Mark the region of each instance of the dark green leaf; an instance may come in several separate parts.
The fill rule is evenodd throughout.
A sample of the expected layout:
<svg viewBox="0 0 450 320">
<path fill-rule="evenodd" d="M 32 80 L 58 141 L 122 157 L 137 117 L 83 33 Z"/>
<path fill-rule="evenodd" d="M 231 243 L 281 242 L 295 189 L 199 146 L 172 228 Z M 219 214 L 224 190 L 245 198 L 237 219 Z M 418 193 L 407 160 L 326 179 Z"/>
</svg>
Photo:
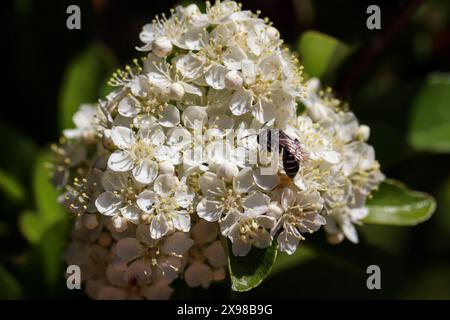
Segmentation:
<svg viewBox="0 0 450 320">
<path fill-rule="evenodd" d="M 22 290 L 21 286 L 14 276 L 1 264 L 0 265 L 0 299 L 18 299 L 20 298 L 22 294 Z"/>
<path fill-rule="evenodd" d="M 82 103 L 89 103 L 96 102 L 100 96 L 101 92 L 105 90 L 103 85 L 111 74 L 115 65 L 115 58 L 108 48 L 97 43 L 92 45 L 72 60 L 67 67 L 62 84 L 59 100 L 59 129 L 73 128 L 72 117 Z"/>
<path fill-rule="evenodd" d="M 258 286 L 269 274 L 276 259 L 277 253 L 276 242 L 275 240 L 271 247 L 260 249 L 253 247 L 248 255 L 244 257 L 235 257 L 229 249 L 228 267 L 231 279 L 231 289 L 234 291 L 242 292 L 250 290 Z M 229 243 L 229 247 L 231 248 L 231 243 Z"/>
<path fill-rule="evenodd" d="M 450 74 L 438 74 L 437 73 L 429 76 L 416 98 L 413 106 L 409 138 L 410 143 L 415 149 L 436 152 L 450 152 Z"/>
<path fill-rule="evenodd" d="M 23 201 L 25 198 L 26 191 L 22 185 L 17 179 L 5 172 L 0 170 L 0 191 L 5 194 L 7 198 L 11 200 L 12 202 L 17 203 Z"/>
</svg>

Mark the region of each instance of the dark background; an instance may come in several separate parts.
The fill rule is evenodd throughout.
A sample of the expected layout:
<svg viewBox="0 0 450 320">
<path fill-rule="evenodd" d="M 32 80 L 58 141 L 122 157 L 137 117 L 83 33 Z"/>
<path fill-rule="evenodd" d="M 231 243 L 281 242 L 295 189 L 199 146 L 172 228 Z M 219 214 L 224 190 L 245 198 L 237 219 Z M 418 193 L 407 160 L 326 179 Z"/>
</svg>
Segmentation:
<svg viewBox="0 0 450 320">
<path fill-rule="evenodd" d="M 434 71 L 448 72 L 450 68 L 450 4 L 447 0 L 419 1 L 393 1 L 256 0 L 243 2 L 244 9 L 259 10 L 274 23 L 289 46 L 295 51 L 299 37 L 306 30 L 316 30 L 334 37 L 354 48 L 351 55 L 331 74 L 322 80 L 335 88 L 338 95 L 347 100 L 361 122 L 372 128 L 370 143 L 374 145 L 384 173 L 388 176 L 405 182 L 410 188 L 432 194 L 438 201 L 437 213 L 428 221 L 413 228 L 370 226 L 360 227 L 362 244 L 356 246 L 346 242 L 336 248 L 325 244 L 320 233 L 311 237 L 313 245 L 300 250 L 297 264 L 277 266 L 271 278 L 251 293 L 231 296 L 238 298 L 417 298 L 450 299 L 450 156 L 444 152 L 426 152 L 414 149 L 407 140 L 413 102 L 426 77 Z M 143 25 L 151 21 L 155 14 L 167 12 L 179 1 L 116 1 L 108 0 L 74 1 L 45 1 L 17 0 L 4 2 L 2 11 L 3 39 L 2 77 L 4 81 L 0 119 L 1 172 L 15 174 L 26 195 L 15 202 L 1 192 L 0 234 L 0 297 L 18 298 L 83 297 L 81 293 L 67 291 L 61 276 L 52 281 L 47 275 L 49 267 L 62 276 L 60 256 L 51 254 L 41 243 L 28 243 L 18 222 L 20 214 L 36 207 L 36 194 L 33 190 L 33 169 L 36 153 L 59 138 L 58 115 L 60 92 L 68 63 L 93 43 L 100 43 L 115 55 L 115 66 L 122 66 L 141 54 L 133 48 L 139 44 L 138 35 Z M 180 287 L 175 297 L 186 298 L 229 297 L 225 284 L 214 285 L 211 291 L 191 290 Z M 370 291 L 365 287 L 366 267 L 371 264 L 379 264 L 382 271 L 382 290 Z M 382 31 L 366 29 L 366 7 L 371 4 L 379 4 L 382 14 Z M 81 7 L 82 30 L 67 30 L 66 25 L 66 9 L 72 3 Z M 27 152 L 17 155 L 18 145 L 28 147 Z M 61 242 L 65 241 L 66 232 L 56 238 Z"/>
</svg>

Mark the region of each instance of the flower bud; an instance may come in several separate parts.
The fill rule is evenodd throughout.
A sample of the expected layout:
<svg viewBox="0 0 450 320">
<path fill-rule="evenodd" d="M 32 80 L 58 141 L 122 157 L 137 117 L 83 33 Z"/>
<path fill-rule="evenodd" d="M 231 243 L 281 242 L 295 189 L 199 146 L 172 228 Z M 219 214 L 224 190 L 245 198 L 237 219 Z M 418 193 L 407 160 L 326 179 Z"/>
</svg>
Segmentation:
<svg viewBox="0 0 450 320">
<path fill-rule="evenodd" d="M 99 222 L 98 222 L 96 214 L 83 214 L 82 218 L 82 222 L 84 227 L 90 230 L 94 229 L 98 226 Z"/>
<path fill-rule="evenodd" d="M 236 90 L 242 87 L 243 82 L 243 78 L 241 76 L 239 71 L 233 70 L 234 71 L 229 71 L 225 76 L 225 87 L 230 90 Z"/>
<path fill-rule="evenodd" d="M 239 173 L 239 170 L 235 164 L 231 163 L 228 162 L 221 165 L 220 166 L 217 170 L 217 177 L 222 178 L 227 182 L 231 182 L 234 177 Z"/>
<path fill-rule="evenodd" d="M 369 139 L 370 133 L 370 128 L 366 125 L 360 125 L 357 132 L 356 133 L 356 138 L 363 141 L 367 141 Z"/>
<path fill-rule="evenodd" d="M 174 174 L 175 170 L 174 165 L 171 163 L 167 161 L 163 161 L 159 163 L 159 174 Z"/>
<path fill-rule="evenodd" d="M 344 235 L 341 233 L 335 233 L 333 234 L 327 234 L 327 239 L 329 243 L 335 245 L 341 243 L 344 239 Z"/>
<path fill-rule="evenodd" d="M 189 4 L 184 10 L 184 15 L 187 17 L 191 17 L 196 16 L 200 14 L 202 14 L 201 13 L 197 5 L 195 4 Z"/>
<path fill-rule="evenodd" d="M 168 38 L 163 36 L 164 37 L 160 37 L 155 40 L 154 41 L 152 45 L 152 50 L 155 55 L 161 58 L 163 58 L 170 54 L 172 50 L 173 46 L 171 42 Z"/>
<path fill-rule="evenodd" d="M 279 31 L 275 28 L 271 26 L 269 26 L 266 31 L 267 35 L 271 40 L 275 40 L 280 38 L 280 36 Z"/>
<path fill-rule="evenodd" d="M 176 83 L 172 83 L 169 87 L 169 90 L 168 95 L 171 100 L 175 100 L 177 101 L 182 99 L 185 93 L 184 87 L 179 83 L 175 82 Z"/>
</svg>

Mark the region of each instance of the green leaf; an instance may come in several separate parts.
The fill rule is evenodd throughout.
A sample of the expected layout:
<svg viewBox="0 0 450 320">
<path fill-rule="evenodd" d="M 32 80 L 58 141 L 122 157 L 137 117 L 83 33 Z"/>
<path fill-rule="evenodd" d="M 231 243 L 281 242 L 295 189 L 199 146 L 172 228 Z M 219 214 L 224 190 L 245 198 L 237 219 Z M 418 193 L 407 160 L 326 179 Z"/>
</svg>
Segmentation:
<svg viewBox="0 0 450 320">
<path fill-rule="evenodd" d="M 40 260 L 45 282 L 50 287 L 55 287 L 63 281 L 64 281 L 63 262 L 63 252 L 66 246 L 67 239 L 69 234 L 67 221 L 61 221 L 51 226 L 53 227 L 47 229 L 36 248 Z"/>
<path fill-rule="evenodd" d="M 363 221 L 367 223 L 403 226 L 409 226 L 418 224 L 430 218 L 435 209 L 436 205 L 435 201 L 432 196 L 421 192 L 408 190 L 406 186 L 394 180 L 386 180 L 367 202 L 367 206 L 369 210 L 369 214 Z"/>
<path fill-rule="evenodd" d="M 0 120 L 0 136 L 5 138 L 0 139 L 0 149 L 9 151 L 3 153 L 2 157 L 0 157 L 0 166 L 3 172 L 9 176 L 13 177 L 24 184 L 29 180 L 29 175 L 31 164 L 34 159 L 37 152 L 37 148 L 34 142 L 28 137 L 6 123 Z"/>
<path fill-rule="evenodd" d="M 328 35 L 326 35 L 316 31 L 306 31 L 301 36 L 298 43 L 298 50 L 301 56 L 304 67 L 307 74 L 313 77 L 323 77 L 331 72 L 349 55 L 351 51 L 350 47 L 336 39 Z"/>
<path fill-rule="evenodd" d="M 0 171 L 0 191 L 4 193 L 7 197 L 9 199 L 13 202 L 16 203 L 22 202 L 25 198 L 26 191 L 25 190 L 21 183 L 14 177 L 1 170 Z"/>
<path fill-rule="evenodd" d="M 116 59 L 107 47 L 99 43 L 95 43 L 73 59 L 68 65 L 66 69 L 59 98 L 59 129 L 73 128 L 72 117 L 82 103 L 96 102 L 100 96 L 101 92 L 105 90 L 104 85 L 107 79 L 111 74 L 116 63 Z"/>
<path fill-rule="evenodd" d="M 0 299 L 18 299 L 21 297 L 22 293 L 22 288 L 18 281 L 16 279 L 1 263 L 0 266 Z"/>
<path fill-rule="evenodd" d="M 231 290 L 239 292 L 244 292 L 252 289 L 258 286 L 269 274 L 275 261 L 277 256 L 276 241 L 269 247 L 264 249 L 260 249 L 253 247 L 247 256 L 243 257 L 235 257 L 229 249 L 228 264 L 231 281 Z M 229 243 L 227 247 L 231 247 L 231 243 Z"/>
<path fill-rule="evenodd" d="M 49 171 L 46 165 L 51 159 L 50 152 L 45 151 L 40 153 L 37 157 L 34 168 L 33 179 L 33 188 L 37 214 L 30 211 L 26 211 L 19 217 L 19 226 L 24 235 L 31 243 L 35 243 L 39 242 L 43 234 L 56 223 L 66 219 L 66 214 L 62 207 L 57 200 L 59 193 L 49 181 L 50 178 Z"/>
<path fill-rule="evenodd" d="M 413 105 L 412 114 L 410 124 L 409 140 L 411 144 L 416 150 L 436 152 L 450 152 L 450 74 L 436 73 L 429 76 L 419 92 Z"/>
</svg>

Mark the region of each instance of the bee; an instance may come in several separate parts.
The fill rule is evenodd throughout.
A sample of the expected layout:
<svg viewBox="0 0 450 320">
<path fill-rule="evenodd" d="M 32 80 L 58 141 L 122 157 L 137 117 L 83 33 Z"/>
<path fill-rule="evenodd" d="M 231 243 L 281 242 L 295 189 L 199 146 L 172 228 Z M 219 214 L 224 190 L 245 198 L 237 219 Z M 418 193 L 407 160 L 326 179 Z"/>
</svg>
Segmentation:
<svg viewBox="0 0 450 320">
<path fill-rule="evenodd" d="M 297 138 L 292 138 L 280 129 L 263 129 L 257 136 L 257 140 L 258 144 L 262 145 L 267 147 L 267 151 L 272 152 L 272 142 L 277 140 L 279 146 L 278 151 L 279 153 L 283 152 L 282 157 L 283 167 L 288 177 L 293 178 L 299 171 L 302 164 L 308 159 L 308 155 Z"/>
</svg>

